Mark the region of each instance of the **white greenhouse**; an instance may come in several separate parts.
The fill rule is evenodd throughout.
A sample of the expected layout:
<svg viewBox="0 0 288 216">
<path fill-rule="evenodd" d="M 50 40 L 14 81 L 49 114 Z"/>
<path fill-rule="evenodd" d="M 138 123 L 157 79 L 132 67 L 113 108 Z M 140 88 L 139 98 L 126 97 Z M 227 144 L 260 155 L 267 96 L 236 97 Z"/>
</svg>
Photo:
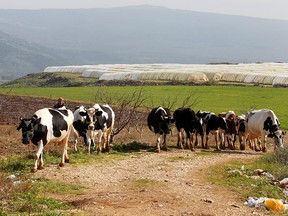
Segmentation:
<svg viewBox="0 0 288 216">
<path fill-rule="evenodd" d="M 71 66 L 53 66 L 45 68 L 44 72 L 62 72 L 81 73 L 83 77 L 93 77 L 100 80 L 131 80 L 154 81 L 169 81 L 192 82 L 213 82 L 218 81 L 247 83 L 258 84 L 273 85 L 288 86 L 288 63 L 252 63 L 250 64 L 103 64 L 93 65 Z"/>
</svg>

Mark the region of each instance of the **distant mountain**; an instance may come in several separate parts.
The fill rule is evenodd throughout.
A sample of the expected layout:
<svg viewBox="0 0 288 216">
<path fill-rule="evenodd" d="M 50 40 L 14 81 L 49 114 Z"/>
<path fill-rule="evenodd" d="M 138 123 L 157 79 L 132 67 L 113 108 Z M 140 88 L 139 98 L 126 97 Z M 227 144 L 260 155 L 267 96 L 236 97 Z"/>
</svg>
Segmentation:
<svg viewBox="0 0 288 216">
<path fill-rule="evenodd" d="M 46 48 L 28 43 L 23 40 L 16 38 L 2 32 L 0 32 L 0 79 L 9 79 L 32 72 L 39 71 L 46 65 L 53 64 L 57 63 L 57 58 L 53 56 L 52 52 L 49 53 L 47 48 Z"/>
<path fill-rule="evenodd" d="M 252 62 L 288 62 L 288 21 L 263 19 L 239 16 L 213 14 L 181 10 L 175 10 L 162 7 L 146 6 L 127 7 L 107 9 L 78 9 L 72 10 L 56 9 L 34 10 L 0 10 L 0 30 L 12 36 L 25 40 L 29 49 L 20 48 L 19 56 L 12 57 L 1 47 L 6 45 L 1 43 L 0 56 L 5 56 L 6 62 L 0 60 L 0 65 L 9 68 L 9 72 L 18 74 L 43 70 L 45 66 L 53 65 L 78 64 L 121 63 L 183 63 Z M 37 57 L 32 57 L 28 50 L 33 52 Z M 19 40 L 11 41 L 10 50 L 13 42 L 20 43 Z"/>
<path fill-rule="evenodd" d="M 86 55 L 91 57 L 97 55 L 97 52 L 92 53 L 91 55 L 89 51 L 83 51 L 63 50 L 45 47 L 38 44 L 33 44 L 21 39 L 12 36 L 0 31 L 0 80 L 10 80 L 30 73 L 37 72 L 42 72 L 47 66 L 56 65 L 69 65 L 86 64 L 90 64 L 95 63 L 86 59 L 85 56 Z"/>
</svg>

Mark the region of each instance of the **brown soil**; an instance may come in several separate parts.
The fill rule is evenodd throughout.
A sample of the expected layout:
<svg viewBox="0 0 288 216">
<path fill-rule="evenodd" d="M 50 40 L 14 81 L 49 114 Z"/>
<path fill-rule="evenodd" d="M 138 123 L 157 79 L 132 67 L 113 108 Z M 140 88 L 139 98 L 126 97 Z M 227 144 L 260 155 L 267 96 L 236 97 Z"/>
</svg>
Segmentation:
<svg viewBox="0 0 288 216">
<path fill-rule="evenodd" d="M 207 179 L 207 170 L 214 166 L 221 166 L 234 160 L 243 161 L 257 158 L 263 153 L 256 153 L 252 151 L 227 151 L 215 152 L 213 148 L 208 152 L 212 154 L 200 156 L 201 149 L 197 148 L 195 153 L 188 150 L 179 150 L 174 148 L 170 151 L 158 153 L 144 151 L 139 153 L 128 154 L 123 159 L 103 164 L 85 164 L 77 165 L 67 164 L 61 169 L 45 160 L 45 168 L 35 173 L 35 177 L 42 177 L 62 182 L 75 183 L 85 187 L 85 193 L 81 195 L 69 195 L 61 194 L 52 196 L 70 204 L 75 208 L 64 214 L 87 215 L 201 215 L 205 216 L 220 215 L 268 215 L 269 212 L 245 206 L 242 199 L 228 187 L 217 185 Z M 27 146 L 20 144 L 20 132 L 15 132 L 19 116 L 30 116 L 38 109 L 47 106 L 51 107 L 54 102 L 48 99 L 38 99 L 27 97 L 17 97 L 0 95 L 0 120 L 1 124 L 0 129 L 1 134 L 0 141 L 0 156 L 7 155 L 17 152 L 35 152 L 37 148 L 31 145 Z M 155 136 L 145 128 L 141 138 L 137 134 L 131 135 L 127 131 L 116 139 L 116 142 L 123 138 L 124 142 L 138 138 L 140 142 L 154 144 Z M 176 137 L 169 137 L 170 148 L 176 145 Z M 69 144 L 71 152 L 73 144 L 70 140 Z M 54 148 L 53 144 L 46 148 Z M 215 146 L 211 142 L 211 147 Z"/>
</svg>

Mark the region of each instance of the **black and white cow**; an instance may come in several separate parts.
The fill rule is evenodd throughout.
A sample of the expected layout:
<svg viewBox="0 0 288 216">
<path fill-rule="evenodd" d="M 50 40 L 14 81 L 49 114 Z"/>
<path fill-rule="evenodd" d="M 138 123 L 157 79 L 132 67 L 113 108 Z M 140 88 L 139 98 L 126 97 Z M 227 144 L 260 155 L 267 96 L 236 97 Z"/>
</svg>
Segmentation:
<svg viewBox="0 0 288 216">
<path fill-rule="evenodd" d="M 35 162 L 31 172 L 35 172 L 39 169 L 42 169 L 44 164 L 43 161 L 43 152 L 44 146 L 53 141 L 60 142 L 64 145 L 63 149 L 63 153 L 61 161 L 59 165 L 60 167 L 64 166 L 64 163 L 69 161 L 68 152 L 67 153 L 68 144 L 68 140 L 70 133 L 73 128 L 72 124 L 74 119 L 72 111 L 64 108 L 62 109 L 56 109 L 44 108 L 35 112 L 32 118 L 24 119 L 20 117 L 20 123 L 16 130 L 22 129 L 22 144 L 29 144 L 31 140 L 33 144 L 38 146 L 38 149 L 36 153 Z M 38 163 L 39 158 L 40 159 L 39 166 Z"/>
<path fill-rule="evenodd" d="M 221 117 L 216 115 L 215 113 L 210 112 L 203 112 L 199 111 L 198 110 L 197 115 L 203 118 L 204 126 L 204 130 L 206 137 L 205 141 L 204 148 L 208 149 L 209 148 L 208 144 L 209 138 L 209 133 L 214 134 L 216 145 L 216 150 L 219 151 L 220 151 L 219 143 L 218 142 L 219 134 L 219 130 L 227 131 L 227 126 L 224 118 Z"/>
<path fill-rule="evenodd" d="M 240 150 L 245 150 L 246 146 L 246 135 L 245 137 L 246 131 L 245 116 L 246 115 L 242 114 L 236 117 L 238 124 L 237 130 L 239 142 L 240 148 Z"/>
<path fill-rule="evenodd" d="M 166 135 L 170 133 L 171 132 L 170 127 L 170 126 L 173 121 L 172 117 L 171 119 L 171 114 L 169 110 L 170 109 L 164 108 L 160 106 L 161 107 L 153 108 L 151 111 L 148 115 L 148 116 L 147 120 L 149 129 L 156 134 L 157 138 L 156 151 L 159 152 L 160 152 L 160 146 L 161 136 L 163 136 L 163 144 L 164 150 L 168 151 L 167 150 Z"/>
<path fill-rule="evenodd" d="M 184 134 L 184 130 L 186 134 L 188 139 L 189 139 L 189 143 L 191 151 L 194 151 L 194 142 L 193 138 L 196 132 L 203 138 L 203 130 L 202 126 L 201 119 L 197 118 L 194 111 L 190 108 L 179 108 L 173 113 L 173 117 L 175 122 L 175 125 L 179 133 L 178 134 L 178 139 L 177 146 L 181 148 L 183 148 L 183 143 L 184 137 L 182 137 Z"/>
<path fill-rule="evenodd" d="M 74 118 L 73 125 L 75 130 L 74 137 L 74 149 L 75 151 L 79 150 L 77 149 L 79 137 L 83 137 L 85 145 L 86 147 L 87 145 L 87 139 L 86 132 L 87 134 L 86 119 L 86 115 L 84 114 L 79 114 L 81 113 L 85 113 L 85 107 L 83 106 L 77 106 L 75 109 L 74 114 Z M 92 142 L 93 142 L 91 139 L 91 145 L 93 145 Z"/>
<path fill-rule="evenodd" d="M 283 142 L 282 144 L 283 137 L 285 133 L 281 130 L 280 129 L 280 123 L 278 119 L 273 111 L 268 109 L 261 109 L 259 110 L 254 110 L 247 113 L 245 119 L 247 134 L 248 135 L 250 140 L 255 140 L 261 137 L 262 151 L 265 152 L 267 151 L 266 143 L 267 139 L 267 137 L 273 138 L 274 139 L 275 147 L 283 147 Z"/>
<path fill-rule="evenodd" d="M 204 143 L 204 135 L 206 130 L 206 126 L 205 122 L 207 122 L 208 117 L 210 114 L 214 114 L 213 112 L 207 111 L 198 110 L 196 114 L 197 117 L 200 121 L 202 125 L 203 134 L 201 136 L 200 134 L 201 140 L 201 147 L 204 148 L 205 148 Z M 196 130 L 196 137 L 195 146 L 198 145 L 198 133 Z"/>
<path fill-rule="evenodd" d="M 228 130 L 224 131 L 220 129 L 219 131 L 220 145 L 221 149 L 225 149 L 225 144 L 227 140 L 228 146 L 231 150 L 235 150 L 236 148 L 235 141 L 236 143 L 236 136 L 238 132 L 238 122 L 237 117 L 234 111 L 229 111 L 227 112 L 223 112 L 218 115 L 218 116 L 222 117 L 226 121 L 227 129 Z"/>
<path fill-rule="evenodd" d="M 96 104 L 92 107 L 86 108 L 82 106 L 79 109 L 78 113 L 73 113 L 78 116 L 79 115 L 83 117 L 84 124 L 84 128 L 80 128 L 83 133 L 86 131 L 87 147 L 87 151 L 89 155 L 90 153 L 91 143 L 95 143 L 95 139 L 97 135 L 98 139 L 97 148 L 98 153 L 102 153 L 102 146 L 105 151 L 110 151 L 110 139 L 112 131 L 114 127 L 115 118 L 115 114 L 111 107 L 108 105 L 102 105 Z M 102 144 L 102 139 L 104 139 L 103 142 L 103 147 Z"/>
</svg>

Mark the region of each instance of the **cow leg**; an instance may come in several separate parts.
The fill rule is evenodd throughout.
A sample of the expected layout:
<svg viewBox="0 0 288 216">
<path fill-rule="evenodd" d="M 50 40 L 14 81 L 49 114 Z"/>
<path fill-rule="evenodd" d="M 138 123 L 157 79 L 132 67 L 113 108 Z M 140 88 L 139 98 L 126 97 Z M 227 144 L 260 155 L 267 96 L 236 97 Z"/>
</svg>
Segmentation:
<svg viewBox="0 0 288 216">
<path fill-rule="evenodd" d="M 251 150 L 260 151 L 256 149 L 257 145 L 256 147 L 255 139 L 248 138 L 250 139 L 248 139 L 249 143 L 249 146 Z"/>
<path fill-rule="evenodd" d="M 98 132 L 98 143 L 97 150 L 98 154 L 102 153 L 102 141 L 103 133 L 100 129 Z"/>
<path fill-rule="evenodd" d="M 207 149 L 209 149 L 208 143 L 209 141 L 209 131 L 207 135 L 207 131 L 206 133 L 206 140 L 204 148 Z"/>
<path fill-rule="evenodd" d="M 232 149 L 230 150 L 236 150 L 235 141 L 236 143 L 236 136 L 237 135 L 233 134 L 231 136 L 231 145 Z"/>
<path fill-rule="evenodd" d="M 227 137 L 228 143 L 228 147 L 229 145 L 230 150 L 235 150 L 236 149 L 235 146 L 235 139 L 234 134 L 228 134 Z"/>
<path fill-rule="evenodd" d="M 245 140 L 246 140 L 244 135 L 243 134 L 239 132 L 239 136 L 238 134 L 239 138 L 240 150 L 245 150 L 246 145 Z"/>
<path fill-rule="evenodd" d="M 227 134 L 224 134 L 224 132 L 219 132 L 220 147 L 221 149 L 225 149 L 225 140 L 226 142 L 225 138 L 227 138 L 227 141 L 228 139 L 228 138 Z M 229 141 L 228 141 L 228 145 L 229 145 Z"/>
<path fill-rule="evenodd" d="M 183 149 L 182 140 L 182 131 L 180 131 L 183 129 L 180 129 L 179 133 L 178 131 L 177 140 L 177 147 Z"/>
<path fill-rule="evenodd" d="M 107 152 L 110 152 L 110 146 L 111 148 L 110 144 L 112 129 L 113 128 L 108 128 L 107 132 L 106 133 L 106 148 Z"/>
<path fill-rule="evenodd" d="M 267 152 L 266 141 L 267 143 L 267 137 L 268 136 L 264 135 L 264 138 L 262 134 L 262 139 L 261 139 L 263 143 L 262 150 L 262 152 Z"/>
<path fill-rule="evenodd" d="M 65 163 L 65 162 L 69 162 L 68 149 L 68 140 L 69 136 L 67 136 L 62 140 L 63 148 L 63 152 L 61 162 L 59 163 L 59 167 L 63 167 Z"/>
<path fill-rule="evenodd" d="M 165 133 L 163 133 L 163 148 L 166 152 L 168 150 L 167 146 L 166 139 L 167 134 Z"/>
<path fill-rule="evenodd" d="M 156 151 L 156 152 L 160 153 L 160 141 L 161 137 L 160 139 L 161 135 L 159 134 L 155 135 L 157 136 Z"/>
<path fill-rule="evenodd" d="M 195 141 L 194 146 L 197 146 L 198 144 L 198 139 L 197 134 L 199 133 L 195 132 Z M 202 147 L 203 147 L 203 146 L 202 145 Z"/>
<path fill-rule="evenodd" d="M 40 162 L 39 160 L 38 170 L 40 170 L 44 168 L 43 156 L 43 152 L 42 152 L 39 157 Z"/>
<path fill-rule="evenodd" d="M 231 134 L 226 134 L 226 140 L 228 144 L 228 147 L 231 151 L 233 149 L 231 139 Z M 224 145 L 224 150 L 225 148 L 225 143 Z"/>
<path fill-rule="evenodd" d="M 204 134 L 199 136 L 201 136 L 201 146 L 204 150 Z M 196 138 L 197 140 L 197 136 L 196 134 Z"/>
<path fill-rule="evenodd" d="M 258 152 L 259 151 L 261 151 L 261 143 L 258 138 L 252 138 L 254 139 L 250 139 L 252 147 L 252 149 Z"/>
<path fill-rule="evenodd" d="M 74 151 L 77 152 L 78 151 L 77 147 L 78 143 L 79 135 L 78 131 L 73 128 L 74 142 Z"/>
<path fill-rule="evenodd" d="M 218 142 L 219 133 L 217 130 L 214 135 L 216 144 L 216 151 L 220 151 L 221 150 Z"/>
<path fill-rule="evenodd" d="M 86 138 L 87 140 L 87 154 L 90 154 L 91 142 L 91 138 L 89 134 Z"/>
<path fill-rule="evenodd" d="M 40 157 L 43 153 L 43 148 L 44 144 L 43 146 L 43 141 L 39 141 L 41 142 L 38 142 L 38 149 L 35 155 L 35 159 L 33 169 L 32 167 L 31 172 L 37 172 L 38 165 L 38 161 Z"/>
<path fill-rule="evenodd" d="M 194 139 L 194 133 L 188 133 L 187 135 L 189 136 L 190 144 L 190 149 L 191 151 L 195 151 L 194 146 L 194 142 L 193 137 Z"/>
</svg>

